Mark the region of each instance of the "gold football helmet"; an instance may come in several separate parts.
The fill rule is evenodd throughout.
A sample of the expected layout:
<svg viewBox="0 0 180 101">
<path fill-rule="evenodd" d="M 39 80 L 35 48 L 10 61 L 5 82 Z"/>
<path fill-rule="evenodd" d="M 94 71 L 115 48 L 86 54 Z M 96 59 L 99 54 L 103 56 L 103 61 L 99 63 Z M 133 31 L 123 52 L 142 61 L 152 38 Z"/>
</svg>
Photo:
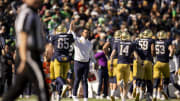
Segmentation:
<svg viewBox="0 0 180 101">
<path fill-rule="evenodd" d="M 138 37 L 140 38 L 138 39 L 142 39 L 143 37 L 143 32 L 139 33 Z"/>
<path fill-rule="evenodd" d="M 126 31 L 124 32 L 122 32 L 121 36 L 121 40 L 130 40 L 130 34 Z"/>
<path fill-rule="evenodd" d="M 150 29 L 146 29 L 143 33 L 143 38 L 152 38 L 153 34 L 153 33 Z"/>
<path fill-rule="evenodd" d="M 157 38 L 160 39 L 167 39 L 167 32 L 166 32 L 163 30 L 159 31 L 157 34 Z"/>
<path fill-rule="evenodd" d="M 60 25 L 56 28 L 55 33 L 56 34 L 66 33 L 67 31 L 66 27 L 64 25 Z"/>
<path fill-rule="evenodd" d="M 114 34 L 114 38 L 116 39 L 120 39 L 121 37 L 121 33 L 123 33 L 119 30 L 117 30 Z"/>
</svg>

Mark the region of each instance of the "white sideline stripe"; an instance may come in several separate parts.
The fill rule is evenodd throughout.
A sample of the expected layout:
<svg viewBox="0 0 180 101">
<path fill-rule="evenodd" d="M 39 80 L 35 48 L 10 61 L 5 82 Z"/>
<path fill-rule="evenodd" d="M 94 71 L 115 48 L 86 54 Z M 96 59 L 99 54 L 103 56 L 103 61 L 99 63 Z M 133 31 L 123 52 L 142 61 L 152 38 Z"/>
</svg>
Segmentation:
<svg viewBox="0 0 180 101">
<path fill-rule="evenodd" d="M 45 87 L 42 74 L 39 68 L 39 67 L 35 61 L 31 58 L 31 54 L 29 50 L 27 53 L 27 61 L 29 64 L 29 66 L 30 64 L 32 68 L 35 73 L 36 76 L 38 80 L 37 79 L 40 89 L 44 89 Z"/>
</svg>

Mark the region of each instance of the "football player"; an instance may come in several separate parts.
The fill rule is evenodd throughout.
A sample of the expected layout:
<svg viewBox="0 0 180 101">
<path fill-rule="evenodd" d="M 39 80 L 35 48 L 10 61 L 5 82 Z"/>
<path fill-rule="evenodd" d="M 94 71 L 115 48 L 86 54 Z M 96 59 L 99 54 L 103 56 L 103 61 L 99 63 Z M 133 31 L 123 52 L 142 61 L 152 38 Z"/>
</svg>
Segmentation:
<svg viewBox="0 0 180 101">
<path fill-rule="evenodd" d="M 163 83 L 163 89 L 165 91 L 161 93 L 166 97 L 167 100 L 168 98 L 167 93 L 167 89 L 169 82 L 170 74 L 169 65 L 168 61 L 169 63 L 169 58 L 172 58 L 173 54 L 173 49 L 171 43 L 171 41 L 169 40 L 167 40 L 167 33 L 164 31 L 159 31 L 157 35 L 158 40 L 155 40 L 155 52 L 157 60 L 154 66 L 153 71 L 153 77 L 154 81 L 153 90 L 153 101 L 156 101 L 157 99 L 157 89 L 160 83 L 160 80 L 161 72 L 164 78 Z"/>
<path fill-rule="evenodd" d="M 143 53 L 145 57 L 144 58 L 143 65 L 141 69 L 142 69 L 142 79 L 143 79 L 141 83 L 142 83 L 141 86 L 139 94 L 137 94 L 136 99 L 136 101 L 141 100 L 142 100 L 144 95 L 145 87 L 147 84 L 147 100 L 149 101 L 150 99 L 151 94 L 152 96 L 152 89 L 153 91 L 152 85 L 153 87 L 152 80 L 152 66 L 153 56 L 152 58 L 154 51 L 154 40 L 152 38 L 153 33 L 152 32 L 150 29 L 148 29 L 144 31 L 143 34 L 143 38 L 142 38 L 138 40 L 137 41 L 138 46 L 141 48 Z"/>
<path fill-rule="evenodd" d="M 61 25 L 57 27 L 55 31 L 55 35 L 53 36 L 52 37 L 51 42 L 54 49 L 54 57 L 53 61 L 54 60 L 50 67 L 50 71 L 52 74 L 52 78 L 55 78 L 56 82 L 56 87 L 59 94 L 61 94 L 61 97 L 63 97 L 68 87 L 66 84 L 67 75 L 70 68 L 70 64 L 71 56 L 69 56 L 69 51 L 74 40 L 73 41 L 73 37 L 72 34 L 67 34 L 66 31 L 67 31 L 65 27 L 66 26 Z M 54 73 L 54 77 L 53 76 Z M 57 99 L 58 101 L 58 98 Z"/>
<path fill-rule="evenodd" d="M 139 61 L 135 58 L 134 57 L 133 64 L 133 97 L 136 97 L 140 96 L 138 95 L 140 91 L 140 87 L 142 79 L 143 74 L 142 73 L 142 67 Z M 137 37 L 134 43 L 137 45 L 135 46 L 138 46 L 137 42 L 138 44 L 138 40 L 141 40 L 139 39 L 143 38 L 143 33 L 140 33 L 138 37 L 138 38 Z"/>
<path fill-rule="evenodd" d="M 113 71 L 110 70 L 110 66 L 111 62 L 110 59 L 109 59 L 108 64 L 108 69 L 109 79 L 109 83 L 111 92 L 111 96 L 110 94 L 112 100 L 114 100 L 114 97 L 117 86 L 116 76 L 115 72 L 116 72 L 117 63 L 118 61 L 117 56 L 113 58 L 113 68 L 114 66 Z M 121 31 L 119 30 L 118 30 L 114 33 L 114 37 L 107 39 L 107 41 L 103 47 L 103 49 L 107 56 L 108 55 L 109 57 L 108 58 L 110 58 L 110 55 L 111 54 L 107 54 L 112 52 L 113 44 L 118 40 L 120 40 Z M 110 47 L 110 50 L 107 49 Z"/>
<path fill-rule="evenodd" d="M 119 87 L 120 85 L 121 97 L 122 101 L 126 101 L 127 91 L 127 86 L 129 78 L 130 72 L 130 58 L 134 52 L 134 56 L 139 60 L 141 60 L 135 50 L 136 50 L 136 45 L 131 42 L 130 40 L 130 36 L 128 32 L 122 32 L 121 36 L 121 40 L 120 40 L 116 42 L 115 43 L 113 47 L 113 50 L 111 56 L 111 72 L 113 69 L 113 59 L 117 52 L 118 54 L 118 66 L 116 67 L 116 71 L 117 83 Z M 122 87 L 122 83 L 123 81 L 123 85 Z"/>
</svg>

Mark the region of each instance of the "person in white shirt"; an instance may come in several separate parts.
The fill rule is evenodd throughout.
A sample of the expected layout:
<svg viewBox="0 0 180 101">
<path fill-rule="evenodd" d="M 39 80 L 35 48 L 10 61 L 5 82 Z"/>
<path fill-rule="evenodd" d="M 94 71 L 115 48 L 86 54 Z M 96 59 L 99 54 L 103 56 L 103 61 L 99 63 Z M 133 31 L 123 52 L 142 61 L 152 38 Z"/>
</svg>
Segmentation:
<svg viewBox="0 0 180 101">
<path fill-rule="evenodd" d="M 79 99 L 77 97 L 77 92 L 81 78 L 82 80 L 84 96 L 84 101 L 88 101 L 88 85 L 87 81 L 89 70 L 89 65 L 90 59 L 95 65 L 96 61 L 94 57 L 93 47 L 92 43 L 88 40 L 89 32 L 89 30 L 87 29 L 83 29 L 83 30 L 80 37 L 77 37 L 75 32 L 74 31 L 74 21 L 72 21 L 70 27 L 69 34 L 72 34 L 75 41 L 74 44 L 74 52 L 75 50 L 74 57 L 74 69 L 75 79 L 73 87 L 73 100 L 75 101 L 79 101 Z"/>
</svg>

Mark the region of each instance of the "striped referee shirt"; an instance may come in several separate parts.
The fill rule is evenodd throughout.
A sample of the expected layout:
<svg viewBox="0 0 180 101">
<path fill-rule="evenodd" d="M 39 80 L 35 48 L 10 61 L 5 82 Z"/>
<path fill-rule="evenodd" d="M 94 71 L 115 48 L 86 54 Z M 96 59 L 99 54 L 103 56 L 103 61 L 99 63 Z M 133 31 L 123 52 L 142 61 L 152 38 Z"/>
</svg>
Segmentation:
<svg viewBox="0 0 180 101">
<path fill-rule="evenodd" d="M 16 19 L 15 24 L 16 36 L 17 46 L 18 48 L 20 44 L 21 46 L 21 40 L 19 40 L 20 38 L 19 34 L 22 32 L 26 32 L 28 35 L 27 41 L 27 45 L 28 49 L 37 51 L 41 51 L 44 50 L 44 45 L 45 45 L 43 36 L 42 32 L 43 33 L 42 25 L 40 21 L 40 17 L 38 16 L 37 11 L 32 8 L 29 7 L 25 4 L 23 4 L 20 9 L 20 11 Z"/>
<path fill-rule="evenodd" d="M 93 46 L 91 42 L 87 39 L 85 39 L 85 38 L 81 36 L 82 37 L 77 37 L 75 32 L 71 31 L 67 32 L 72 34 L 75 41 L 74 44 L 74 51 L 75 51 L 74 55 L 74 59 L 75 61 L 84 62 L 89 62 L 90 58 L 92 62 L 96 63 L 95 56 L 94 58 Z"/>
</svg>

